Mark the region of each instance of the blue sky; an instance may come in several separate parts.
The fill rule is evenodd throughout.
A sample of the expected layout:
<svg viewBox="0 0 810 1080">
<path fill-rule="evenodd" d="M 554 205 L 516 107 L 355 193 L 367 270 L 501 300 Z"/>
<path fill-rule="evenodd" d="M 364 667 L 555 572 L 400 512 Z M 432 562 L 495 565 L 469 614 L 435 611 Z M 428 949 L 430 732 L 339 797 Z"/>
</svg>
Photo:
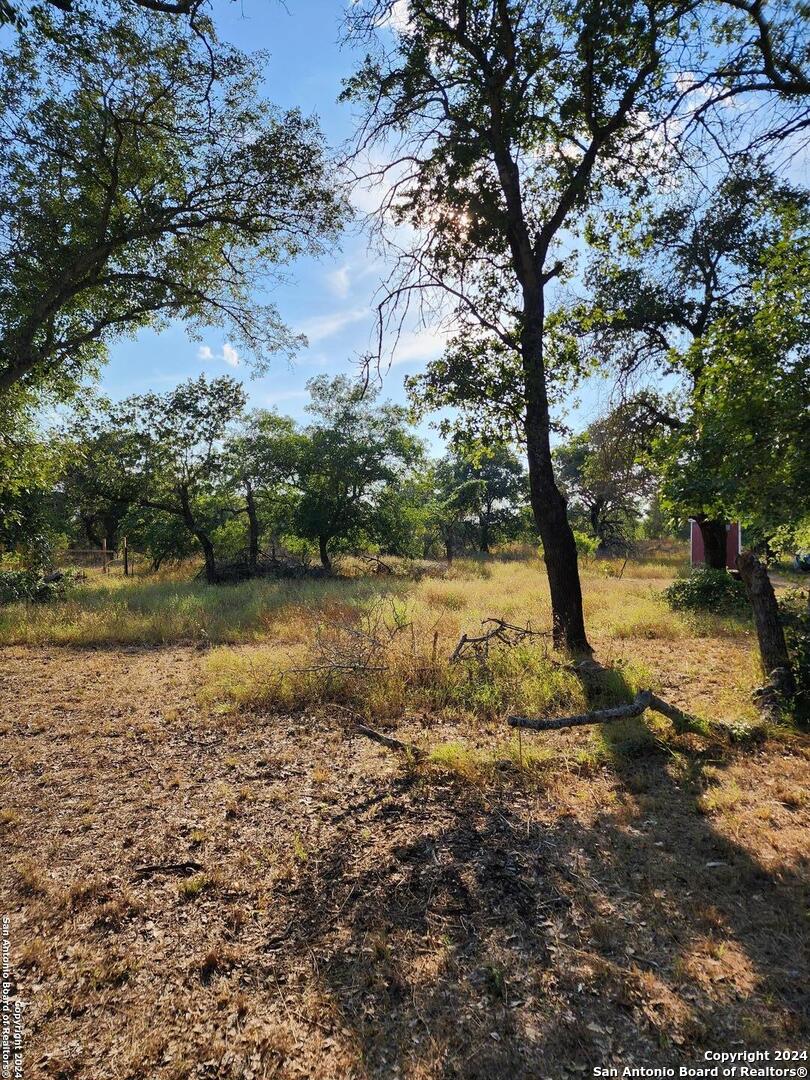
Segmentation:
<svg viewBox="0 0 810 1080">
<path fill-rule="evenodd" d="M 301 259 L 289 268 L 288 281 L 273 290 L 272 297 L 288 327 L 304 333 L 310 341 L 291 364 L 283 357 L 276 358 L 265 376 L 253 379 L 245 363 L 234 364 L 233 351 L 222 332 L 215 330 L 205 333 L 203 347 L 188 337 L 180 323 L 162 332 L 143 331 L 134 339 L 120 341 L 110 349 L 111 359 L 103 374 L 102 391 L 116 398 L 150 389 L 163 390 L 192 375 L 231 373 L 243 379 L 253 407 L 275 407 L 282 412 L 303 419 L 307 396 L 305 382 L 316 374 L 356 370 L 357 357 L 368 349 L 373 322 L 371 304 L 383 267 L 358 225 L 345 232 L 338 246 L 320 259 Z M 351 73 L 358 57 L 347 48 L 339 48 L 343 0 L 289 0 L 287 8 L 276 0 L 244 0 L 244 4 L 215 1 L 215 18 L 220 36 L 248 51 L 262 50 L 268 53 L 265 88 L 268 98 L 281 107 L 299 106 L 305 113 L 317 115 L 330 147 L 337 147 L 351 136 L 353 124 L 351 108 L 337 103 L 342 79 Z M 405 334 L 384 384 L 384 395 L 403 402 L 402 377 L 417 370 L 441 349 L 441 339 L 429 332 Z"/>
<path fill-rule="evenodd" d="M 358 226 L 345 232 L 338 246 L 320 259 L 301 259 L 289 268 L 288 280 L 273 291 L 272 297 L 288 326 L 307 335 L 309 342 L 291 365 L 283 356 L 275 359 L 266 375 L 254 379 L 241 359 L 236 366 L 225 335 L 215 329 L 205 334 L 203 344 L 188 337 L 180 323 L 160 333 L 146 331 L 112 346 L 100 389 L 114 399 L 151 389 L 161 391 L 204 371 L 210 376 L 228 373 L 243 379 L 253 407 L 275 407 L 282 413 L 305 419 L 306 381 L 318 373 L 352 372 L 359 356 L 368 349 L 373 326 L 372 301 L 384 267 Z M 339 46 L 343 0 L 289 0 L 286 7 L 277 0 L 215 0 L 214 14 L 220 36 L 248 51 L 267 51 L 265 91 L 270 100 L 282 107 L 299 106 L 303 112 L 316 114 L 330 146 L 337 147 L 353 134 L 352 108 L 337 102 L 343 78 L 352 72 L 359 57 L 348 48 Z M 403 376 L 417 371 L 441 351 L 442 335 L 432 330 L 414 328 L 402 336 L 383 384 L 383 395 L 404 403 Z M 587 422 L 597 409 L 600 396 L 592 386 L 585 393 L 586 406 L 578 415 Z M 440 442 L 427 421 L 419 427 L 422 435 L 438 450 Z"/>
</svg>

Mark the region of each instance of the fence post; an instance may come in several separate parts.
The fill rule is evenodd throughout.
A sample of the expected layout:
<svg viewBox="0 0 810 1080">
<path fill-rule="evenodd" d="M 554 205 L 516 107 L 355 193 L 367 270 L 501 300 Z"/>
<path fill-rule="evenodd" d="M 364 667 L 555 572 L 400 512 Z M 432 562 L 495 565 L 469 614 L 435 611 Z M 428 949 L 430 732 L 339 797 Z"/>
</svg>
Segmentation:
<svg viewBox="0 0 810 1080">
<path fill-rule="evenodd" d="M 106 574 L 107 572 L 107 541 L 105 536 L 102 540 L 102 572 Z"/>
<path fill-rule="evenodd" d="M 129 576 L 129 569 L 128 546 L 128 538 L 124 535 L 123 542 L 123 554 L 124 576 Z"/>
</svg>

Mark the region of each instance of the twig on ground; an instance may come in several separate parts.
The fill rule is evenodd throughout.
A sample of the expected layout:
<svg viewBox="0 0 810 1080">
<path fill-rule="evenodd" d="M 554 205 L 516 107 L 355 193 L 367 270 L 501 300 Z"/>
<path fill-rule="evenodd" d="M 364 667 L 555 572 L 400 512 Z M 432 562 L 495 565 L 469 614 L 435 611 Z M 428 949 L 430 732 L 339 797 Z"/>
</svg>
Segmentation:
<svg viewBox="0 0 810 1080">
<path fill-rule="evenodd" d="M 407 743 L 379 732 L 363 723 L 358 714 L 353 710 L 345 706 L 332 702 L 329 707 L 338 709 L 351 717 L 354 731 L 379 744 L 419 760 L 424 757 L 423 751 L 413 743 Z"/>
</svg>

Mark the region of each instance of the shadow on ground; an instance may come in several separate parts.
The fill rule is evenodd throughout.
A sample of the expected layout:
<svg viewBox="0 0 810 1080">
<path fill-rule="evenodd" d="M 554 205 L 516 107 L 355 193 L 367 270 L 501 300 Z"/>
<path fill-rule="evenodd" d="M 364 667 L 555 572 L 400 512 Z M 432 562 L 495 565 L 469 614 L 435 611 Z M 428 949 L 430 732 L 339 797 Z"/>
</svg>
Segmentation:
<svg viewBox="0 0 810 1080">
<path fill-rule="evenodd" d="M 613 755 L 616 798 L 589 816 L 555 810 L 552 791 L 530 795 L 508 783 L 486 792 L 448 782 L 397 781 L 364 821 L 347 825 L 343 845 L 319 854 L 283 898 L 292 916 L 287 935 L 268 950 L 268 970 L 280 975 L 296 957 L 308 956 L 321 1013 L 351 1038 L 364 1073 L 374 1076 L 457 1077 L 474 1080 L 591 1074 L 597 1064 L 671 1065 L 699 1060 L 703 1048 L 797 1047 L 807 1029 L 807 863 L 769 873 L 739 844 L 721 836 L 696 807 L 707 762 L 719 763 L 717 749 L 675 754 L 654 741 L 642 723 L 633 721 Z M 755 783 L 757 759 L 753 753 L 749 773 Z"/>
</svg>

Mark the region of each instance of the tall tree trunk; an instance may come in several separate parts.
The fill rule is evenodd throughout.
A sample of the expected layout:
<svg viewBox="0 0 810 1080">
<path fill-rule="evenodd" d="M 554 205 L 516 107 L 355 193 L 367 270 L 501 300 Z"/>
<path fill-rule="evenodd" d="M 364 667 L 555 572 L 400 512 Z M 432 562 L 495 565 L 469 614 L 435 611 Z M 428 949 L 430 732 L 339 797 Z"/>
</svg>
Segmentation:
<svg viewBox="0 0 810 1080">
<path fill-rule="evenodd" d="M 593 652 L 586 637 L 575 539 L 567 515 L 566 501 L 556 484 L 553 469 L 550 442 L 550 419 L 545 377 L 543 352 L 544 306 L 542 286 L 533 293 L 524 288 L 524 323 L 521 341 L 526 403 L 525 429 L 530 487 L 530 499 L 534 518 L 542 541 L 551 596 L 553 641 L 556 646 L 576 652 Z"/>
<path fill-rule="evenodd" d="M 488 554 L 490 549 L 489 540 L 490 533 L 489 516 L 489 512 L 485 511 L 479 518 L 479 547 L 481 552 Z"/>
<path fill-rule="evenodd" d="M 329 538 L 321 534 L 318 538 L 320 558 L 323 567 L 329 572 L 331 572 L 332 568 L 331 560 L 328 551 L 328 546 Z"/>
<path fill-rule="evenodd" d="M 216 568 L 215 554 L 213 544 L 209 536 L 199 528 L 193 513 L 187 487 L 179 486 L 178 492 L 181 508 L 181 515 L 185 525 L 195 537 L 203 550 L 206 580 L 210 584 L 216 584 L 219 580 Z"/>
<path fill-rule="evenodd" d="M 203 550 L 204 556 L 206 580 L 208 584 L 216 584 L 219 580 L 216 568 L 216 562 L 213 544 L 210 539 L 205 533 L 195 530 L 194 534 Z"/>
<path fill-rule="evenodd" d="M 252 574 L 256 574 L 258 563 L 259 541 L 259 524 L 252 487 L 248 484 L 246 490 L 246 504 L 249 527 L 248 567 Z"/>
<path fill-rule="evenodd" d="M 598 501 L 591 505 L 589 512 L 589 518 L 593 534 L 598 540 L 602 541 L 600 520 L 601 508 L 601 503 Z"/>
<path fill-rule="evenodd" d="M 773 588 L 766 569 L 751 551 L 745 551 L 737 557 L 736 564 L 746 588 L 754 617 L 763 671 L 775 691 L 782 697 L 792 697 L 796 689 L 794 676 Z"/>
<path fill-rule="evenodd" d="M 708 519 L 697 516 L 696 520 L 700 529 L 704 547 L 705 565 L 713 569 L 725 569 L 727 565 L 727 533 L 725 520 L 719 519 Z"/>
<path fill-rule="evenodd" d="M 444 540 L 447 564 L 452 564 L 454 553 L 453 535 L 447 535 Z"/>
<path fill-rule="evenodd" d="M 504 134 L 502 101 L 493 93 L 490 99 L 491 121 L 490 140 L 506 207 L 507 231 L 513 266 L 522 291 L 521 355 L 524 379 L 525 407 L 525 430 L 532 511 L 543 545 L 551 596 L 553 638 L 555 645 L 576 652 L 592 653 L 585 630 L 576 545 L 567 514 L 566 502 L 555 481 L 550 446 L 550 420 L 544 363 L 545 286 L 552 275 L 545 272 L 545 263 L 553 237 L 564 221 L 566 213 L 561 202 L 555 215 L 534 235 L 525 214 L 518 164 L 512 155 L 508 137 Z M 597 149 L 595 141 L 589 150 L 589 170 L 595 160 Z M 568 195 L 575 199 L 574 188 L 569 188 Z"/>
</svg>

